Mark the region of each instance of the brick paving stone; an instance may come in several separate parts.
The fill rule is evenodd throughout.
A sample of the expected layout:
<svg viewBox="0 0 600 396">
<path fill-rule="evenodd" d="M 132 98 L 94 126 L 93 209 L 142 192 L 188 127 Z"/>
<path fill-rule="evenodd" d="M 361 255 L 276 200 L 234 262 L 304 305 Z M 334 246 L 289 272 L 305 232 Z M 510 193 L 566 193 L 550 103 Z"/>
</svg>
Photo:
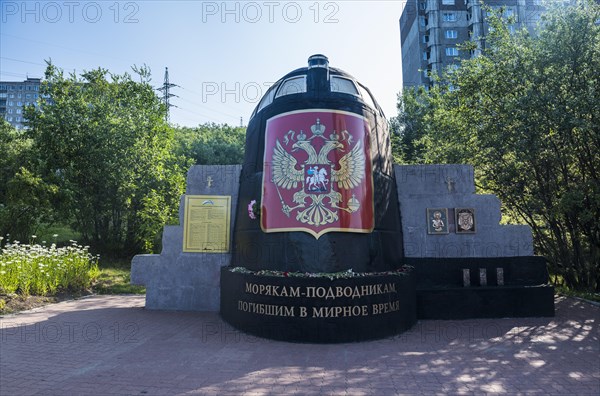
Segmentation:
<svg viewBox="0 0 600 396">
<path fill-rule="evenodd" d="M 450 321 L 420 321 L 410 330 L 396 337 L 363 343 L 324 345 L 286 343 L 252 337 L 234 329 L 213 313 L 145 311 L 143 296 L 94 296 L 0 318 L 0 395 L 68 395 L 72 394 L 157 395 L 171 394 L 234 395 L 297 395 L 494 394 L 600 394 L 600 308 L 575 299 L 557 298 L 555 318 L 521 318 Z"/>
</svg>

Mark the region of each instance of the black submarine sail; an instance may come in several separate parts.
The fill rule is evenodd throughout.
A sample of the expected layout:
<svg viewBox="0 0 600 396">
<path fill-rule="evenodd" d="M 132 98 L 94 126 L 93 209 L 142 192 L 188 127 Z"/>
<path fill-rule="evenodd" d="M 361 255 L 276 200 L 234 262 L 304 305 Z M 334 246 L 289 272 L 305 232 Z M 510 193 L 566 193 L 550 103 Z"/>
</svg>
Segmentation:
<svg viewBox="0 0 600 396">
<path fill-rule="evenodd" d="M 350 270 L 357 272 L 376 272 L 393 270 L 401 266 L 403 254 L 400 218 L 393 171 L 388 123 L 381 109 L 367 88 L 346 72 L 330 66 L 326 56 L 318 54 L 308 58 L 308 67 L 299 68 L 285 75 L 267 91 L 252 114 L 247 130 L 245 151 L 233 238 L 234 242 L 232 265 L 254 270 L 268 270 L 298 272 L 336 272 Z"/>
</svg>

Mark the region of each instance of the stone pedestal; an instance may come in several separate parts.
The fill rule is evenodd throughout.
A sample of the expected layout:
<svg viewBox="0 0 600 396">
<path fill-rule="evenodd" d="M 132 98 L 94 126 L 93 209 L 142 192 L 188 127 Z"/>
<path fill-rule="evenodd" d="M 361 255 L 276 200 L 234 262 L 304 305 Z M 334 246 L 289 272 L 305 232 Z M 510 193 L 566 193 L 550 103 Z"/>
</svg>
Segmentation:
<svg viewBox="0 0 600 396">
<path fill-rule="evenodd" d="M 493 195 L 475 194 L 474 171 L 471 165 L 395 165 L 395 172 L 402 223 L 404 251 L 404 263 L 415 267 L 417 290 L 417 316 L 421 319 L 456 319 L 498 317 L 554 316 L 554 288 L 549 285 L 545 258 L 533 256 L 533 243 L 531 229 L 526 225 L 501 225 L 500 201 Z M 442 208 L 448 211 L 447 232 L 436 234 L 429 233 L 427 213 L 427 208 Z M 475 214 L 475 233 L 458 233 L 454 212 L 456 208 L 472 208 Z"/>
<path fill-rule="evenodd" d="M 475 194 L 474 171 L 472 165 L 395 165 L 395 173 L 402 220 L 404 255 L 411 258 L 474 257 L 509 257 L 533 255 L 533 241 L 530 227 L 526 225 L 500 225 L 501 216 L 500 201 L 495 195 Z M 426 214 L 427 208 L 448 208 L 449 234 L 432 235 L 428 234 Z M 476 233 L 457 234 L 454 214 L 454 208 L 473 208 L 475 211 Z"/>
<path fill-rule="evenodd" d="M 494 195 L 475 195 L 473 167 L 465 165 L 395 165 L 395 173 L 403 236 L 397 243 L 403 244 L 405 257 L 397 266 L 407 264 L 415 268 L 409 283 L 416 285 L 416 318 L 424 319 L 449 319 L 493 317 L 554 316 L 553 287 L 549 285 L 544 258 L 534 256 L 531 231 L 527 225 L 500 225 L 500 202 Z M 294 300 L 286 297 L 256 295 L 246 291 L 246 284 L 278 284 L 304 291 L 321 286 L 325 290 L 345 290 L 345 281 L 313 280 L 289 280 L 285 278 L 268 278 L 230 272 L 232 253 L 183 253 L 183 225 L 164 227 L 162 252 L 158 255 L 137 255 L 132 261 L 131 284 L 147 286 L 146 308 L 153 309 L 199 311 L 221 311 L 229 322 L 254 334 L 275 338 L 300 341 L 339 342 L 330 334 L 349 328 L 344 313 L 353 306 L 368 306 L 370 318 L 374 304 L 382 304 L 389 309 L 395 301 L 407 308 L 415 299 L 406 294 L 410 287 L 397 295 L 388 294 L 375 299 L 367 298 L 360 304 L 341 304 L 341 300 L 301 296 Z M 193 166 L 188 173 L 186 195 L 231 195 L 231 213 L 236 214 L 241 166 Z M 261 322 L 262 315 L 244 311 L 244 307 L 255 307 L 259 304 L 289 306 L 284 315 L 266 315 L 274 328 L 308 322 L 310 328 L 318 328 L 320 321 L 307 321 L 302 317 L 286 318 L 292 306 L 296 315 L 302 306 L 310 309 L 316 301 L 316 315 L 323 311 L 336 316 L 328 318 L 315 336 L 291 330 L 287 335 L 270 334 L 272 327 L 254 328 L 251 317 Z M 361 319 L 354 318 L 357 328 L 339 339 L 348 341 L 380 337 L 400 331 L 415 320 L 410 310 L 399 310 L 373 319 L 386 318 L 387 322 L 371 337 Z M 436 235 L 428 233 L 426 208 L 448 208 L 448 233 Z M 457 234 L 453 212 L 454 208 L 471 208 L 475 210 L 476 233 Z M 222 276 L 228 277 L 231 293 L 222 294 Z M 180 224 L 183 224 L 183 204 L 180 210 Z M 236 219 L 232 215 L 231 230 Z M 234 264 L 243 268 L 244 262 Z M 238 301 L 246 304 L 240 309 Z M 343 307 L 339 314 L 336 307 Z M 231 251 L 237 247 L 232 243 Z"/>
<path fill-rule="evenodd" d="M 234 272 L 229 268 L 222 268 L 221 315 L 231 325 L 248 333 L 267 338 L 285 341 L 327 343 L 356 342 L 393 336 L 412 327 L 416 323 L 415 280 L 413 272 L 409 270 L 387 274 L 373 274 L 365 276 L 346 278 L 269 276 L 250 272 Z"/>
<path fill-rule="evenodd" d="M 146 289 L 146 308 L 156 310 L 213 311 L 219 311 L 220 301 L 220 268 L 230 265 L 231 253 L 183 253 L 183 204 L 185 196 L 182 196 L 179 217 L 181 225 L 164 227 L 161 254 L 138 255 L 133 258 L 131 273 L 131 284 L 144 285 Z M 186 195 L 230 195 L 232 204 L 231 213 L 235 213 L 237 202 L 241 165 L 219 165 L 217 166 L 194 166 L 188 171 L 187 180 Z M 230 230 L 232 230 L 234 220 L 232 215 Z"/>
</svg>

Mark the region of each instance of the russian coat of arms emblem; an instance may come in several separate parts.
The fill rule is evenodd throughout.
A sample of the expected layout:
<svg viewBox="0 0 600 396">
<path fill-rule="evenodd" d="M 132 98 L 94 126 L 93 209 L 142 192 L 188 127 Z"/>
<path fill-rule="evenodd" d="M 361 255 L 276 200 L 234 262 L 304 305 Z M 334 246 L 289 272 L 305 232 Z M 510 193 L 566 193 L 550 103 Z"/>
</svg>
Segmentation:
<svg viewBox="0 0 600 396">
<path fill-rule="evenodd" d="M 373 231 L 373 183 L 369 145 L 369 129 L 367 119 L 354 113 L 332 110 L 303 110 L 278 115 L 268 120 L 266 128 L 261 209 L 261 226 L 264 232 L 304 231 L 318 238 L 326 232 L 334 231 L 367 233 Z"/>
</svg>

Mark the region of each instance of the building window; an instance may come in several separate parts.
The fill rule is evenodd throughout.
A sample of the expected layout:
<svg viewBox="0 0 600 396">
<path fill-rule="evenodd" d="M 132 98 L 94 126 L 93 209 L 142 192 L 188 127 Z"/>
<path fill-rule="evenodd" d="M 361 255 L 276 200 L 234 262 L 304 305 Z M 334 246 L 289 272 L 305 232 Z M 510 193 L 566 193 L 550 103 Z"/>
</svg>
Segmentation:
<svg viewBox="0 0 600 396">
<path fill-rule="evenodd" d="M 423 35 L 422 38 L 422 42 L 424 43 L 428 43 L 429 41 L 429 36 L 427 35 Z"/>
<path fill-rule="evenodd" d="M 446 70 L 448 74 L 452 74 L 457 70 L 459 66 L 456 64 L 451 64 L 447 66 Z"/>
<path fill-rule="evenodd" d="M 17 93 L 17 98 L 22 98 L 22 94 L 20 92 L 18 95 Z"/>
<path fill-rule="evenodd" d="M 23 111 L 19 108 L 20 109 L 16 109 L 16 114 L 21 114 L 22 112 Z"/>
<path fill-rule="evenodd" d="M 35 99 L 39 98 L 38 97 L 38 94 L 34 94 L 33 97 Z"/>
<path fill-rule="evenodd" d="M 26 103 L 25 101 L 25 106 L 29 106 L 30 104 L 30 103 L 28 100 Z"/>
<path fill-rule="evenodd" d="M 419 5 L 421 10 L 426 10 L 426 2 L 420 2 L 420 4 Z"/>
<path fill-rule="evenodd" d="M 448 39 L 456 39 L 457 37 L 457 31 L 455 30 L 446 30 L 445 33 L 445 38 Z"/>
<path fill-rule="evenodd" d="M 458 49 L 454 47 L 447 47 L 445 52 L 447 56 L 458 56 Z"/>
<path fill-rule="evenodd" d="M 9 101 L 8 104 L 9 106 L 13 106 L 14 104 L 14 102 L 13 101 Z"/>
<path fill-rule="evenodd" d="M 455 0 L 442 0 L 442 5 L 455 5 Z"/>
<path fill-rule="evenodd" d="M 424 16 L 420 16 L 419 18 L 419 22 L 421 27 L 425 27 L 426 25 L 426 20 Z"/>
<path fill-rule="evenodd" d="M 8 114 L 13 114 L 13 109 L 9 109 L 7 110 Z"/>
<path fill-rule="evenodd" d="M 31 94 L 26 94 L 26 98 L 28 99 L 31 98 Z"/>
<path fill-rule="evenodd" d="M 17 106 L 22 106 L 22 102 L 20 101 L 18 101 L 17 104 Z"/>
<path fill-rule="evenodd" d="M 10 98 L 14 98 L 15 97 L 14 94 L 10 94 Z"/>
<path fill-rule="evenodd" d="M 516 12 L 515 14 L 515 9 L 511 8 L 507 8 L 504 13 L 504 16 L 509 23 L 514 23 L 518 22 L 518 18 Z"/>
<path fill-rule="evenodd" d="M 452 12 L 447 12 L 443 13 L 443 21 L 448 22 L 456 22 L 457 18 L 456 13 Z"/>
<path fill-rule="evenodd" d="M 11 116 L 7 117 L 7 119 L 10 123 L 11 122 L 13 121 L 13 117 L 9 117 Z"/>
<path fill-rule="evenodd" d="M 16 122 L 21 122 L 21 117 L 16 117 L 16 121 L 15 119 Z"/>
</svg>

